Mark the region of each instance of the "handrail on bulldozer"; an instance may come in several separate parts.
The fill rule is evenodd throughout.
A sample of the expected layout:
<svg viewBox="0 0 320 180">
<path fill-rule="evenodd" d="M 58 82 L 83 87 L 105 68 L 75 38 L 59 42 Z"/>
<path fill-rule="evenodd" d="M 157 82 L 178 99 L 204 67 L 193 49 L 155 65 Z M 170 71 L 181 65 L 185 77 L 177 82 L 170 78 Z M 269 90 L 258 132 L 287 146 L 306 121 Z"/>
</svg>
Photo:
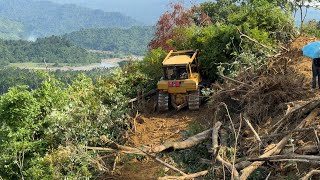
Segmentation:
<svg viewBox="0 0 320 180">
<path fill-rule="evenodd" d="M 186 50 L 176 51 L 170 50 L 165 59 L 164 58 L 164 62 L 166 60 L 173 55 L 176 55 L 189 53 L 193 53 L 192 58 L 191 56 L 191 61 L 193 61 L 199 52 L 199 50 L 197 49 L 195 50 Z"/>
</svg>

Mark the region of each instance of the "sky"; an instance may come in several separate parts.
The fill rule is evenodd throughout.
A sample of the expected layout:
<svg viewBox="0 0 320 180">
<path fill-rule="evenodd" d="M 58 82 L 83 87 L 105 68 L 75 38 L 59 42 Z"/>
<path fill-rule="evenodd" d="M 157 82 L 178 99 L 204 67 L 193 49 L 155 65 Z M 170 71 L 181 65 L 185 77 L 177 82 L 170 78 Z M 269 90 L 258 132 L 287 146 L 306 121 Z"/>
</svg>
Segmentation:
<svg viewBox="0 0 320 180">
<path fill-rule="evenodd" d="M 147 25 L 151 25 L 155 24 L 163 12 L 167 11 L 169 4 L 174 0 L 48 0 L 50 1 L 59 3 L 64 4 L 75 4 L 95 9 L 100 9 L 109 12 L 120 12 L 128 16 L 130 16 L 143 23 Z M 196 4 L 206 1 L 204 0 L 183 0 L 182 2 L 186 4 L 186 6 L 191 6 L 192 4 Z M 181 0 L 178 1 L 181 2 Z"/>
<path fill-rule="evenodd" d="M 198 4 L 210 0 L 47 0 L 49 1 L 56 2 L 62 4 L 76 4 L 81 6 L 90 8 L 95 9 L 99 9 L 103 10 L 107 12 L 120 12 L 125 15 L 132 17 L 137 20 L 147 25 L 155 25 L 162 13 L 169 9 L 169 4 L 172 2 L 182 2 L 189 7 L 194 4 Z M 320 11 L 310 8 L 306 17 L 306 21 L 314 19 L 320 20 Z M 300 20 L 299 13 L 296 17 L 296 24 L 299 24 Z"/>
</svg>

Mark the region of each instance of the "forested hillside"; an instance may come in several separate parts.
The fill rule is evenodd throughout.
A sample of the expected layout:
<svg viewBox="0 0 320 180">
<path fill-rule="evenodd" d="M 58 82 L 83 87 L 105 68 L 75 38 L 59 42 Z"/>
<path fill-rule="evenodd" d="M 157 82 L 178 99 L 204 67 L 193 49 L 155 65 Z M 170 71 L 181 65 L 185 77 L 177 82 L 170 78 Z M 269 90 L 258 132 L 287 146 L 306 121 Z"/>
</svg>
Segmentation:
<svg viewBox="0 0 320 180">
<path fill-rule="evenodd" d="M 16 40 L 22 38 L 24 30 L 24 27 L 22 23 L 14 21 L 1 17 L 0 18 L 0 39 L 4 39 L 8 40 L 9 39 Z"/>
<path fill-rule="evenodd" d="M 99 77 L 105 77 L 109 75 L 112 69 L 103 68 L 99 68 L 87 71 L 63 71 L 59 70 L 53 71 L 48 74 L 47 72 L 40 70 L 36 71 L 34 70 L 14 68 L 8 67 L 10 68 L 6 68 L 0 69 L 0 95 L 8 92 L 11 87 L 22 85 L 27 85 L 29 90 L 36 89 L 40 87 L 43 81 L 47 80 L 49 74 L 53 78 L 57 79 L 65 84 L 71 84 L 72 82 L 78 75 L 83 74 L 92 79 L 95 84 Z"/>
<path fill-rule="evenodd" d="M 38 62 L 43 63 L 44 61 L 54 63 L 85 63 L 100 62 L 100 60 L 95 54 L 91 53 L 84 49 L 74 45 L 67 40 L 60 37 L 54 36 L 44 38 L 40 38 L 33 42 L 21 40 L 16 41 L 12 40 L 0 40 L 0 63 L 3 65 L 8 63 L 25 62 Z"/>
<path fill-rule="evenodd" d="M 146 53 L 148 44 L 152 38 L 154 33 L 154 27 L 132 27 L 128 29 L 114 28 L 109 28 L 89 29 L 78 31 L 63 35 L 63 37 L 69 40 L 79 46 L 88 49 L 89 49 L 118 52 L 133 54 L 138 55 L 143 55 Z"/>
<path fill-rule="evenodd" d="M 105 12 L 101 10 L 94 10 L 69 4 L 65 5 L 58 4 L 47 1 L 19 0 L 0 0 L 0 16 L 22 23 L 25 27 L 24 36 L 27 37 L 32 36 L 37 37 L 62 34 L 82 29 L 83 28 L 108 27 L 128 27 L 139 24 L 137 21 L 120 13 L 112 12 Z"/>
</svg>

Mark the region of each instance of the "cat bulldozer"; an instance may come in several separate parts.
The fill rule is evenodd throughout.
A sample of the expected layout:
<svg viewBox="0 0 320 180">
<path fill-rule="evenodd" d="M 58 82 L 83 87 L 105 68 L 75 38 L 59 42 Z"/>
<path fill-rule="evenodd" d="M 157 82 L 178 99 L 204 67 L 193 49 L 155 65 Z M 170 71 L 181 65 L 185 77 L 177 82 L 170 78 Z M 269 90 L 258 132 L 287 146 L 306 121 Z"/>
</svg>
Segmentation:
<svg viewBox="0 0 320 180">
<path fill-rule="evenodd" d="M 179 110 L 187 106 L 191 110 L 198 110 L 200 105 L 200 88 L 201 78 L 199 68 L 199 63 L 197 59 L 199 52 L 198 50 L 175 51 L 171 50 L 163 61 L 162 63 L 163 67 L 163 76 L 157 84 L 158 94 L 158 99 L 157 103 L 159 111 L 164 111 L 169 110 L 170 105 L 177 110 Z"/>
</svg>

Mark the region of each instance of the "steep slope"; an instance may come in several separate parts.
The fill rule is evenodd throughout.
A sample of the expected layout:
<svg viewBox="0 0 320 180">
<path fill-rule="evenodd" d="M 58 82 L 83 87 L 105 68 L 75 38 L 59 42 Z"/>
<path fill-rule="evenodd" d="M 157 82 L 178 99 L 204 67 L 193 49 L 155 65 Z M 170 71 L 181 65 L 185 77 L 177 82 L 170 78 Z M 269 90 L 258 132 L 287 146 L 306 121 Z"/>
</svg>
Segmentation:
<svg viewBox="0 0 320 180">
<path fill-rule="evenodd" d="M 37 37 L 42 36 L 62 34 L 78 30 L 85 28 L 106 27 L 128 27 L 139 24 L 137 21 L 129 17 L 125 16 L 120 13 L 116 12 L 105 12 L 101 10 L 94 10 L 73 5 L 70 4 L 62 5 L 46 1 L 18 0 L 0 0 L 0 16 L 8 18 L 8 19 L 20 22 L 25 25 L 26 29 L 25 36 L 35 36 Z"/>
</svg>

